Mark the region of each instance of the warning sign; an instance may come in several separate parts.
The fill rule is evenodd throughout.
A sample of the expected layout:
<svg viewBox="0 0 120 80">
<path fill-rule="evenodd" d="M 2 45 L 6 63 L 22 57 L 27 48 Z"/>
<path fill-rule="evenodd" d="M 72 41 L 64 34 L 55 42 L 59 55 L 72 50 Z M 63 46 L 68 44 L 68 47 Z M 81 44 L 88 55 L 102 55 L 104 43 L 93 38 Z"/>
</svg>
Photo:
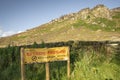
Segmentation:
<svg viewBox="0 0 120 80">
<path fill-rule="evenodd" d="M 54 48 L 28 48 L 24 49 L 24 62 L 25 64 L 32 63 L 37 63 L 50 62 L 55 61 L 68 60 L 69 55 L 68 57 L 69 53 L 68 55 L 69 51 L 68 53 L 69 50 L 68 47 L 56 47 Z"/>
</svg>

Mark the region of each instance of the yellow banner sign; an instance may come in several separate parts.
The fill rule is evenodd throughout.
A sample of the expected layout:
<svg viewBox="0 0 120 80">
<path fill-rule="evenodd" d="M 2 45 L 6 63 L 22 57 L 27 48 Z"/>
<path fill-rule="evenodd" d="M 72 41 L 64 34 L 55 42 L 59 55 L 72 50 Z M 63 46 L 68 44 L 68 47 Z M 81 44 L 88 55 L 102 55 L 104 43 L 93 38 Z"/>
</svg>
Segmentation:
<svg viewBox="0 0 120 80">
<path fill-rule="evenodd" d="M 67 47 L 57 47 L 55 48 L 30 48 L 24 49 L 24 62 L 25 64 L 32 63 L 37 63 L 50 62 L 55 61 L 68 60 L 69 56 L 69 48 Z"/>
</svg>

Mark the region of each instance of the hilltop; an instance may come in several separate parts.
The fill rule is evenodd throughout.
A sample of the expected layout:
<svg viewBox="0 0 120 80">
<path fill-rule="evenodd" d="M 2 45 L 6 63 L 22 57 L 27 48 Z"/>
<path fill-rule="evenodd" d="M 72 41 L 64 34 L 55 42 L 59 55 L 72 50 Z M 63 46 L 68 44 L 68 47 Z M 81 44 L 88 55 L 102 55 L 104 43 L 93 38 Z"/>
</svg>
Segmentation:
<svg viewBox="0 0 120 80">
<path fill-rule="evenodd" d="M 4 37 L 0 38 L 0 47 L 4 47 L 10 44 L 11 45 L 16 45 L 18 46 L 23 45 L 27 45 L 32 44 L 35 42 L 40 43 L 43 41 L 47 43 L 50 42 L 56 42 L 65 41 L 74 40 L 91 41 L 103 41 L 107 40 L 114 41 L 120 41 L 120 7 L 112 9 L 110 9 L 103 5 L 98 5 L 93 8 L 92 9 L 88 8 L 83 9 L 75 13 L 73 13 L 61 16 L 61 17 L 50 21 L 50 22 L 39 26 L 21 33 L 6 37 Z"/>
</svg>

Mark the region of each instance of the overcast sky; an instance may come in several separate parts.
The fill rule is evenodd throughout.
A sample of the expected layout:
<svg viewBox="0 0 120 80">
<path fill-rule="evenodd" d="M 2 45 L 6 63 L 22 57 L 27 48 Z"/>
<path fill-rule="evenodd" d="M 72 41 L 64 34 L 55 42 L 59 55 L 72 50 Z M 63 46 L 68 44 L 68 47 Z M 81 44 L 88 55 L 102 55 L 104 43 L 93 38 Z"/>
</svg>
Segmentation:
<svg viewBox="0 0 120 80">
<path fill-rule="evenodd" d="M 0 35 L 1 37 L 6 36 L 17 33 L 24 31 L 48 22 L 65 14 L 67 14 L 71 13 L 76 12 L 84 8 L 88 8 L 86 7 L 92 8 L 97 5 L 99 4 L 103 4 L 109 8 L 111 9 L 112 8 L 119 7 L 120 5 L 120 0 L 0 0 Z"/>
</svg>

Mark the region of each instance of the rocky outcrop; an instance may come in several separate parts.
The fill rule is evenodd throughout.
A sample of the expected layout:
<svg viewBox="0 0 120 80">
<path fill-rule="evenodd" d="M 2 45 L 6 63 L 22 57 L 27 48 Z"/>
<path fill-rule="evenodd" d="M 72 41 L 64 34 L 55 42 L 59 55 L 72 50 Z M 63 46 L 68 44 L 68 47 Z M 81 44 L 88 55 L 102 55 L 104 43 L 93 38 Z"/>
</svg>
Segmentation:
<svg viewBox="0 0 120 80">
<path fill-rule="evenodd" d="M 116 7 L 118 8 L 113 8 L 112 11 L 120 12 L 120 7 Z"/>
<path fill-rule="evenodd" d="M 84 8 L 86 9 L 82 9 L 82 10 L 78 12 L 78 16 L 77 17 L 83 20 L 87 19 L 90 14 L 90 9 L 88 8 Z"/>
<path fill-rule="evenodd" d="M 64 15 L 59 18 L 52 20 L 52 22 L 58 21 L 59 22 L 63 20 L 69 19 L 74 20 L 80 19 L 83 20 L 89 20 L 89 21 L 95 18 L 99 18 L 97 17 L 111 19 L 112 17 L 111 16 L 111 12 L 110 11 L 106 6 L 102 5 L 98 5 L 92 9 L 88 8 L 83 9 L 76 13 L 72 13 L 67 15 Z"/>
<path fill-rule="evenodd" d="M 110 10 L 106 7 L 103 5 L 98 5 L 91 10 L 93 15 L 96 17 L 107 18 L 107 19 L 111 19 Z"/>
</svg>

